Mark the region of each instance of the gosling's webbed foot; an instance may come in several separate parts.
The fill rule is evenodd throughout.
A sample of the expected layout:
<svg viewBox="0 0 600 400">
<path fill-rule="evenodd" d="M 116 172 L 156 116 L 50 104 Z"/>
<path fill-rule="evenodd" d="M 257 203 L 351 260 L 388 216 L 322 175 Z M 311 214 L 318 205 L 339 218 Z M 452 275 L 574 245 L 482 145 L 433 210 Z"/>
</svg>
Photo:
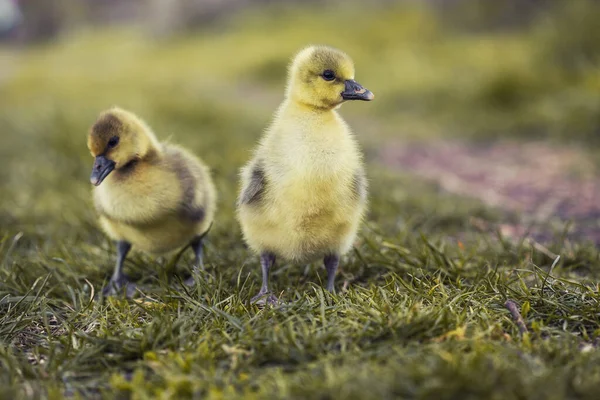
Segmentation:
<svg viewBox="0 0 600 400">
<path fill-rule="evenodd" d="M 259 292 L 258 294 L 251 299 L 251 303 L 256 305 L 259 306 L 264 307 L 265 305 L 276 306 L 282 304 L 282 302 L 275 296 L 272 293 L 268 292 Z"/>
<path fill-rule="evenodd" d="M 128 280 L 126 276 L 122 275 L 122 276 L 115 280 L 111 279 L 107 285 L 103 288 L 102 293 L 105 297 L 117 296 L 124 292 L 127 298 L 133 298 L 136 291 L 136 285 Z"/>
<path fill-rule="evenodd" d="M 204 271 L 204 266 L 201 259 L 199 263 L 200 267 L 198 267 L 194 266 L 192 273 L 184 282 L 185 285 L 191 287 L 196 285 L 196 278 L 197 280 L 201 271 Z"/>
<path fill-rule="evenodd" d="M 189 277 L 183 282 L 184 284 L 185 285 L 191 287 L 195 285 L 196 284 L 196 280 L 195 280 L 193 275 Z"/>
</svg>

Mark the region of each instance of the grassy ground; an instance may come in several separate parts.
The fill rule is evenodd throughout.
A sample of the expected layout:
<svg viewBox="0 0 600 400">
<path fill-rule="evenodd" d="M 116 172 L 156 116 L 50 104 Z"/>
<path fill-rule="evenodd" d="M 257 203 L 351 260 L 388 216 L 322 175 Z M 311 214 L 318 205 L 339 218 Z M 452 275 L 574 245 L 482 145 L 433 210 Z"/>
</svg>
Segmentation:
<svg viewBox="0 0 600 400">
<path fill-rule="evenodd" d="M 473 200 L 450 196 L 414 178 L 384 169 L 373 155 L 387 139 L 457 135 L 462 126 L 467 137 L 489 138 L 492 132 L 527 133 L 535 121 L 537 137 L 588 140 L 596 123 L 598 71 L 584 68 L 568 80 L 552 67 L 544 70 L 536 52 L 540 40 L 549 40 L 540 27 L 524 32 L 501 32 L 485 36 L 449 31 L 428 12 L 406 8 L 360 13 L 349 11 L 288 11 L 275 20 L 268 15 L 253 15 L 185 37 L 151 41 L 134 29 L 80 33 L 54 44 L 17 53 L 4 48 L 0 76 L 0 344 L 0 398 L 80 396 L 150 398 L 486 398 L 593 399 L 600 390 L 600 356 L 597 347 L 600 332 L 599 249 L 584 243 L 548 243 L 550 250 L 562 256 L 558 261 L 528 246 L 495 235 L 481 234 L 468 223 L 471 216 L 494 223 L 508 217 Z M 371 210 L 354 251 L 343 260 L 336 296 L 323 292 L 320 284 L 325 276 L 322 266 L 280 265 L 273 275 L 273 285 L 291 305 L 281 309 L 257 309 L 248 302 L 259 286 L 259 261 L 244 249 L 233 215 L 237 173 L 281 97 L 286 59 L 307 42 L 326 42 L 346 49 L 357 61 L 357 79 L 379 96 L 373 104 L 347 104 L 341 111 L 353 124 L 369 160 Z M 92 160 L 85 147 L 86 132 L 98 112 L 114 103 L 133 110 L 145 117 L 161 138 L 170 137 L 203 157 L 212 167 L 221 198 L 219 216 L 207 247 L 207 267 L 201 285 L 187 292 L 165 278 L 173 261 L 134 253 L 126 265 L 129 274 L 146 283 L 145 296 L 136 301 L 112 300 L 102 303 L 92 300 L 111 272 L 115 250 L 96 227 L 88 180 Z M 510 298 L 518 303 L 528 331 L 522 335 L 504 304 Z M 508 98 L 508 110 L 480 98 L 497 81 L 501 98 Z M 191 261 L 188 256 L 179 261 L 177 269 L 188 269 Z M 363 33 L 342 21 L 357 21 L 360 17 Z M 548 87 L 520 85 L 537 81 L 554 83 Z M 516 91 L 532 97 L 512 103 Z M 573 109 L 581 111 L 573 126 Z"/>
</svg>

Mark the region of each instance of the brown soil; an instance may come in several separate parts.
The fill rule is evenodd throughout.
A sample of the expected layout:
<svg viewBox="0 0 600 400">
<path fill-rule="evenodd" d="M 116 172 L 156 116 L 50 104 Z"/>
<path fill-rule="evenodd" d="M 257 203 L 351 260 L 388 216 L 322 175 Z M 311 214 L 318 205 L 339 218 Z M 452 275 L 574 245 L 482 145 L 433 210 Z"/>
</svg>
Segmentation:
<svg viewBox="0 0 600 400">
<path fill-rule="evenodd" d="M 522 224 L 507 224 L 500 227 L 506 234 L 513 236 L 525 236 L 531 224 L 536 225 L 531 234 L 538 240 L 548 241 L 553 235 L 548 231 L 551 221 L 558 222 L 565 226 L 567 222 L 571 222 L 568 233 L 569 239 L 588 240 L 600 245 L 600 177 L 597 167 L 583 151 L 574 148 L 553 146 L 540 142 L 519 143 L 515 142 L 498 142 L 484 145 L 456 142 L 440 141 L 426 144 L 401 144 L 389 145 L 380 152 L 384 163 L 433 181 L 449 192 L 476 198 L 491 206 L 519 213 L 522 217 Z"/>
</svg>

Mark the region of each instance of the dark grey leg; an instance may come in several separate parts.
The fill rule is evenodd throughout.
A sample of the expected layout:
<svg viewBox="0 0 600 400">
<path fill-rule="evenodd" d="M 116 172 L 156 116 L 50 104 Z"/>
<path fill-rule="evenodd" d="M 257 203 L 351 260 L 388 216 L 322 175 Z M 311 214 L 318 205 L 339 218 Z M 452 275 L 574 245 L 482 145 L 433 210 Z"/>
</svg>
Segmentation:
<svg viewBox="0 0 600 400">
<path fill-rule="evenodd" d="M 203 235 L 202 237 L 198 237 L 194 239 L 191 243 L 191 247 L 193 251 L 195 256 L 194 263 L 194 271 L 196 272 L 200 269 L 204 269 L 203 260 Z"/>
<path fill-rule="evenodd" d="M 131 248 L 131 244 L 125 241 L 119 241 L 116 243 L 117 247 L 117 258 L 115 268 L 112 276 L 107 286 L 103 288 L 102 292 L 104 296 L 110 296 L 118 294 L 124 286 L 126 288 L 126 293 L 127 297 L 132 297 L 135 292 L 135 285 L 129 282 L 128 277 L 123 272 L 123 266 L 126 257 Z"/>
<path fill-rule="evenodd" d="M 335 254 L 331 254 L 324 257 L 324 264 L 327 271 L 328 277 L 327 286 L 327 290 L 334 293 L 334 285 L 336 272 L 339 264 L 339 256 Z"/>
<path fill-rule="evenodd" d="M 274 254 L 269 252 L 263 252 L 260 257 L 261 262 L 262 278 L 262 283 L 261 288 L 258 294 L 251 299 L 251 303 L 264 304 L 268 303 L 271 304 L 277 304 L 278 302 L 277 298 L 271 294 L 268 288 L 269 273 L 270 269 L 275 263 L 276 258 Z"/>
<path fill-rule="evenodd" d="M 204 269 L 203 260 L 203 243 L 204 235 L 198 236 L 192 240 L 190 244 L 195 256 L 192 274 L 184 283 L 189 286 L 193 286 L 195 283 L 194 276 L 198 275 L 199 271 Z"/>
</svg>

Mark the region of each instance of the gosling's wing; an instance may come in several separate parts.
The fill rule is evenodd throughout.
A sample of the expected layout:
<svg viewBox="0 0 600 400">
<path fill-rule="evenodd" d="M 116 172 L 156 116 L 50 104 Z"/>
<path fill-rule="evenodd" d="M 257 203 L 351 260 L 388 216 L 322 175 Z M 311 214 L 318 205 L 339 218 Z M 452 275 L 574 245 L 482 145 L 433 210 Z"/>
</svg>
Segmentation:
<svg viewBox="0 0 600 400">
<path fill-rule="evenodd" d="M 206 217 L 206 211 L 201 199 L 198 198 L 198 192 L 204 193 L 203 197 L 207 197 L 203 173 L 201 165 L 193 158 L 182 150 L 173 146 L 169 146 L 167 153 L 167 161 L 170 167 L 175 173 L 181 185 L 182 191 L 180 200 L 178 204 L 177 212 L 183 219 L 194 222 L 200 222 Z"/>
<path fill-rule="evenodd" d="M 264 195 L 266 188 L 266 181 L 264 168 L 262 167 L 261 163 L 257 162 L 246 167 L 243 172 L 242 177 L 242 182 L 243 186 L 238 201 L 238 206 L 247 205 L 260 202 Z"/>
</svg>

